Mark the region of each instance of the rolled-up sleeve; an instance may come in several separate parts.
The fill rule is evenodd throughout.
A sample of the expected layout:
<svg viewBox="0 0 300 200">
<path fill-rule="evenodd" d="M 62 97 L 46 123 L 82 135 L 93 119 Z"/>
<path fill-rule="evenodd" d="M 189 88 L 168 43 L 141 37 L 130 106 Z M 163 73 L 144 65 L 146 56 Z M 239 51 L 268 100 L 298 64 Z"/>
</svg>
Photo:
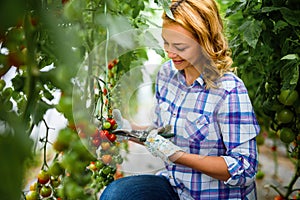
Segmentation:
<svg viewBox="0 0 300 200">
<path fill-rule="evenodd" d="M 228 91 L 222 103 L 218 112 L 218 122 L 222 136 L 224 145 L 226 146 L 226 153 L 223 157 L 228 167 L 228 170 L 231 176 L 225 183 L 226 184 L 234 186 L 245 186 L 250 185 L 254 181 L 258 165 L 256 140 L 255 139 L 260 129 L 254 113 L 253 108 L 246 89 L 244 86 L 240 86 Z"/>
</svg>

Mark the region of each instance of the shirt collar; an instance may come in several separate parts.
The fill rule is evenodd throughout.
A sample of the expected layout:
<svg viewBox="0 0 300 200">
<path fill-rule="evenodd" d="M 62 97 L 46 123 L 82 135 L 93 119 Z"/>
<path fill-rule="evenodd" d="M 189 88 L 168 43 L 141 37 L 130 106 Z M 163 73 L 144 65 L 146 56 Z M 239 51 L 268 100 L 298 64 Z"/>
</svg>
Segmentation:
<svg viewBox="0 0 300 200">
<path fill-rule="evenodd" d="M 179 82 L 180 82 L 180 84 L 187 86 L 186 83 L 185 77 L 184 75 L 184 71 L 182 70 L 177 70 L 177 71 L 174 75 L 176 74 Z M 202 73 L 194 82 L 191 86 L 192 87 L 198 84 L 202 87 L 205 87 L 205 84 Z"/>
</svg>

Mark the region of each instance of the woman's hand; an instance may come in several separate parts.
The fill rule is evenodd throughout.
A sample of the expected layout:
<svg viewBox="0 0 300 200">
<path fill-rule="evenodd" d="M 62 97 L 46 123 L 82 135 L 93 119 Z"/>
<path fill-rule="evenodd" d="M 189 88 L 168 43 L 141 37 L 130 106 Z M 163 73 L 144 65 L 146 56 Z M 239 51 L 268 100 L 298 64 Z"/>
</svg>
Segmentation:
<svg viewBox="0 0 300 200">
<path fill-rule="evenodd" d="M 154 129 L 150 131 L 150 132 L 145 143 L 145 145 L 151 154 L 156 157 L 160 157 L 163 161 L 168 162 L 174 162 L 185 153 L 183 151 L 180 147 L 177 146 L 167 139 L 158 134 L 158 130 L 156 129 Z"/>
</svg>

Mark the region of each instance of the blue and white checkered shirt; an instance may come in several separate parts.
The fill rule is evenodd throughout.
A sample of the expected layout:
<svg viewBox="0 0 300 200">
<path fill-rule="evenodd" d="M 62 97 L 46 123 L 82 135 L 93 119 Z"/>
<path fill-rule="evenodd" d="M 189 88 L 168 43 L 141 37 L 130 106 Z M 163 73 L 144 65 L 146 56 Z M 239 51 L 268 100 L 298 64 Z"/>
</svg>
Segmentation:
<svg viewBox="0 0 300 200">
<path fill-rule="evenodd" d="M 251 200 L 256 199 L 255 175 L 257 170 L 258 165 L 256 143 L 255 137 L 259 132 L 259 128 L 247 90 L 241 80 L 232 73 L 227 73 L 218 80 L 218 88 L 214 89 L 205 89 L 205 83 L 200 75 L 192 85 L 186 84 L 183 72 L 175 69 L 171 60 L 163 65 L 157 76 L 156 89 L 156 93 L 157 105 L 155 110 L 156 114 L 155 124 L 160 127 L 168 124 L 172 125 L 175 136 L 171 141 L 188 153 L 197 154 L 203 156 L 222 156 L 226 161 L 231 178 L 225 182 L 213 178 L 200 172 L 184 166 L 175 164 L 166 164 L 167 173 L 164 173 L 171 183 L 176 189 L 181 199 L 197 199 L 201 200 L 212 199 L 247 199 Z"/>
</svg>

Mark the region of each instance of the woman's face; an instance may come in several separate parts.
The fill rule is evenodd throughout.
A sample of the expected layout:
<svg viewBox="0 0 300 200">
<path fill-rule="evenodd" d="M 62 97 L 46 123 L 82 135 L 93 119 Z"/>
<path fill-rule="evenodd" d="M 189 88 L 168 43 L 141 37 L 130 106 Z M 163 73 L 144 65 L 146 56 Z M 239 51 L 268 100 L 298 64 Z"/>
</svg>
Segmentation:
<svg viewBox="0 0 300 200">
<path fill-rule="evenodd" d="M 173 23 L 169 24 L 163 24 L 162 34 L 162 38 L 164 42 L 164 48 L 167 53 L 169 58 L 172 59 L 176 69 L 181 70 L 185 69 L 188 67 L 195 67 L 197 64 L 201 55 L 201 49 L 200 45 L 196 41 L 193 35 L 188 31 L 181 26 L 177 24 Z"/>
</svg>

